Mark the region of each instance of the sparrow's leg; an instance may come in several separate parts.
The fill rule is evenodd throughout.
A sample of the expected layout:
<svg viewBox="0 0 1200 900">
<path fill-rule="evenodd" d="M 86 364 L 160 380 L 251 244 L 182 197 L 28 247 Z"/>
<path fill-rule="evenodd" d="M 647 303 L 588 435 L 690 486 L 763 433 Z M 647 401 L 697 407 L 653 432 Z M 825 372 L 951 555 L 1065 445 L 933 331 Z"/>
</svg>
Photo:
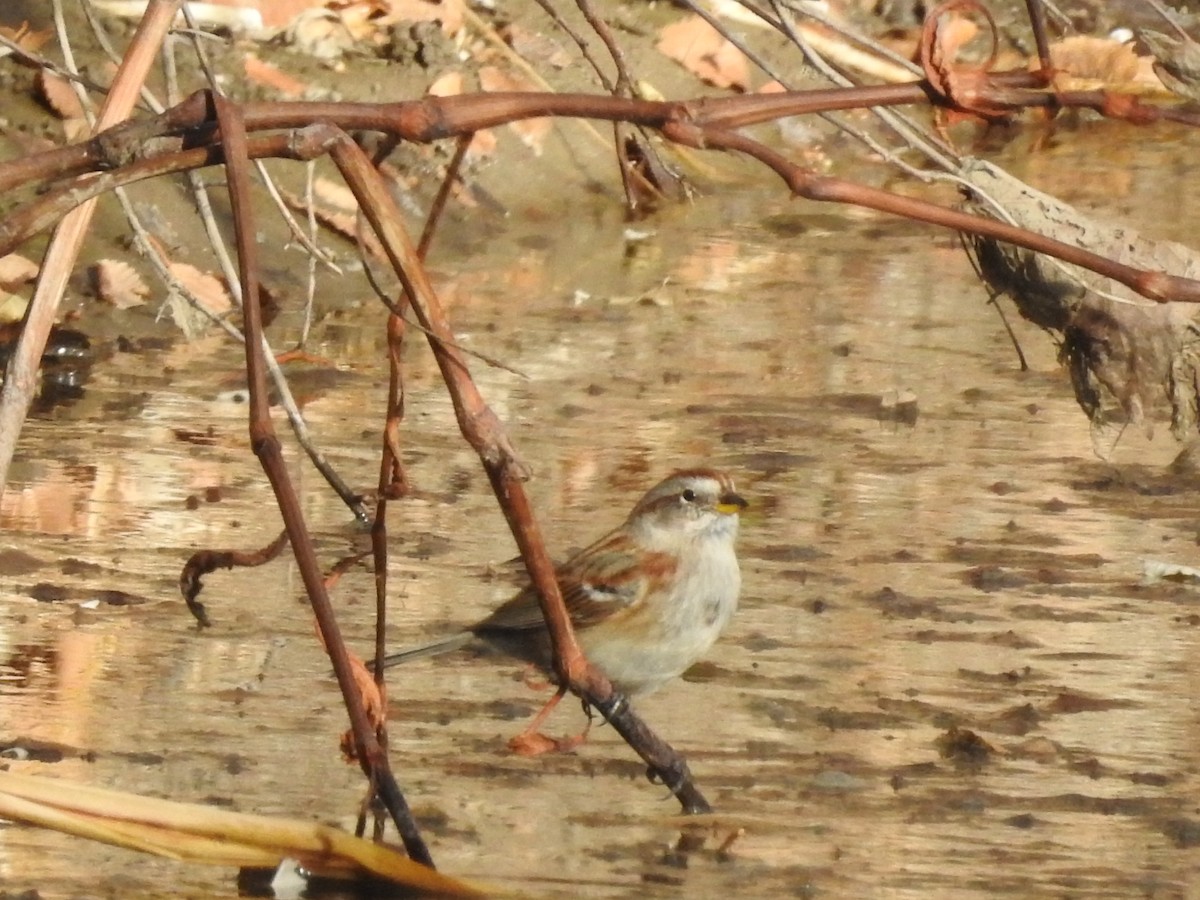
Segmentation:
<svg viewBox="0 0 1200 900">
<path fill-rule="evenodd" d="M 592 722 L 591 715 L 585 728 L 579 735 L 563 738 L 555 738 L 539 733 L 538 730 L 566 693 L 566 687 L 560 687 L 556 693 L 537 714 L 524 731 L 509 740 L 508 746 L 511 751 L 524 756 L 534 756 L 549 752 L 566 752 L 574 749 L 586 741 Z"/>
</svg>

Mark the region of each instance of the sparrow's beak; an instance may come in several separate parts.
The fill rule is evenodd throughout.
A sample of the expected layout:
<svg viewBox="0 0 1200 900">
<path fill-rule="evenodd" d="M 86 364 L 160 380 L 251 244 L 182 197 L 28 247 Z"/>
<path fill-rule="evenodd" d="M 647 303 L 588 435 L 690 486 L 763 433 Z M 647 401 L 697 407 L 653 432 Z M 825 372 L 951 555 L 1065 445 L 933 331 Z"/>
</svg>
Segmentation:
<svg viewBox="0 0 1200 900">
<path fill-rule="evenodd" d="M 729 515 L 738 513 L 749 505 L 747 501 L 738 494 L 731 492 L 726 492 L 720 496 L 715 507 L 718 512 Z"/>
</svg>

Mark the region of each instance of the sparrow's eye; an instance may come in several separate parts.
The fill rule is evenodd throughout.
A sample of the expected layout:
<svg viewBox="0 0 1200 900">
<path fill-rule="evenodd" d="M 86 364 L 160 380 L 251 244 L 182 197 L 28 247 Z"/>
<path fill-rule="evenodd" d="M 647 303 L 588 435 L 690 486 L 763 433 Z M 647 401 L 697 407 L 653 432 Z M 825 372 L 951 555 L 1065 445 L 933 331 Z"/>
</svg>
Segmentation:
<svg viewBox="0 0 1200 900">
<path fill-rule="evenodd" d="M 696 495 L 694 491 L 690 488 L 684 490 L 681 495 L 683 500 L 688 503 L 695 501 Z"/>
</svg>

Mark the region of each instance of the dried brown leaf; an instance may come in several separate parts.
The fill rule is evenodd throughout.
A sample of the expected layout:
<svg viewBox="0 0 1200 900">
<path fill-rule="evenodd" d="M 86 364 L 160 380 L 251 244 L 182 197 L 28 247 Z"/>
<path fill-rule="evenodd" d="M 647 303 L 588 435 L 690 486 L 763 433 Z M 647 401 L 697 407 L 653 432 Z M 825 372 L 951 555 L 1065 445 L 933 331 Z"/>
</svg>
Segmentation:
<svg viewBox="0 0 1200 900">
<path fill-rule="evenodd" d="M 314 203 L 313 214 L 319 223 L 353 242 L 357 241 L 358 226 L 357 205 L 350 193 L 352 204 L 336 208 Z M 362 230 L 362 238 L 368 252 L 377 258 L 384 259 L 386 255 L 374 234 L 369 227 L 365 226 Z M 281 195 L 288 207 L 307 216 L 308 206 L 304 197 L 282 190 Z M 336 186 L 329 182 L 325 190 L 331 193 Z M 316 186 L 313 193 L 317 193 Z"/>
<path fill-rule="evenodd" d="M 66 120 L 83 118 L 83 108 L 68 80 L 45 69 L 40 69 L 35 83 L 38 96 L 48 108 L 62 119 Z"/>
<path fill-rule="evenodd" d="M 1129 83 L 1138 75 L 1138 59 L 1131 46 L 1110 39 L 1081 35 L 1066 38 L 1050 46 L 1050 55 L 1057 73 L 1088 81 L 1098 82 L 1113 86 Z"/>
<path fill-rule="evenodd" d="M 326 0 L 245 0 L 239 5 L 246 6 L 251 6 L 259 10 L 264 28 L 272 29 L 283 28 L 290 24 L 298 17 L 309 10 L 322 8 L 326 6 Z"/>
<path fill-rule="evenodd" d="M 127 309 L 144 304 L 151 291 L 134 268 L 126 262 L 120 260 L 104 259 L 93 265 L 91 273 L 97 296 L 118 309 Z"/>
<path fill-rule="evenodd" d="M 1153 70 L 1168 91 L 1192 101 L 1200 99 L 1200 45 L 1185 36 L 1169 35 L 1144 28 L 1139 35 L 1155 56 L 1152 61 Z"/>
<path fill-rule="evenodd" d="M 541 33 L 528 30 L 515 23 L 510 23 L 499 32 L 514 52 L 536 67 L 550 66 L 557 69 L 564 69 L 572 63 L 572 57 L 559 42 Z"/>
<path fill-rule="evenodd" d="M 230 311 L 234 305 L 222 279 L 211 273 L 206 273 L 187 263 L 174 262 L 167 264 L 171 274 L 196 300 L 200 304 L 212 314 L 220 316 Z"/>
<path fill-rule="evenodd" d="M 357 213 L 359 205 L 353 192 L 342 182 L 320 177 L 315 180 L 313 187 L 314 198 L 319 201 L 347 212 Z"/>
<path fill-rule="evenodd" d="M 679 21 L 665 27 L 656 46 L 659 52 L 678 62 L 703 81 L 717 87 L 746 90 L 749 83 L 749 64 L 744 54 L 703 19 L 695 15 L 690 15 Z"/>
</svg>

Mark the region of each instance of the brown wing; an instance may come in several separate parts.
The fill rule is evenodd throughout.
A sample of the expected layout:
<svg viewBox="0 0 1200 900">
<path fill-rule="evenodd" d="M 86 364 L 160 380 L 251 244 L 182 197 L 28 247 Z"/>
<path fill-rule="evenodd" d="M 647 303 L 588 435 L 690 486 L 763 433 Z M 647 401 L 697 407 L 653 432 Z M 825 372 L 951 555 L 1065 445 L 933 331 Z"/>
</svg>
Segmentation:
<svg viewBox="0 0 1200 900">
<path fill-rule="evenodd" d="M 640 552 L 629 549 L 619 529 L 579 552 L 556 570 L 557 580 L 573 625 L 577 628 L 585 628 L 637 607 L 653 585 L 673 573 L 675 563 L 668 554 Z M 535 590 L 529 585 L 475 626 L 472 631 L 526 630 L 543 627 L 544 620 Z"/>
</svg>

